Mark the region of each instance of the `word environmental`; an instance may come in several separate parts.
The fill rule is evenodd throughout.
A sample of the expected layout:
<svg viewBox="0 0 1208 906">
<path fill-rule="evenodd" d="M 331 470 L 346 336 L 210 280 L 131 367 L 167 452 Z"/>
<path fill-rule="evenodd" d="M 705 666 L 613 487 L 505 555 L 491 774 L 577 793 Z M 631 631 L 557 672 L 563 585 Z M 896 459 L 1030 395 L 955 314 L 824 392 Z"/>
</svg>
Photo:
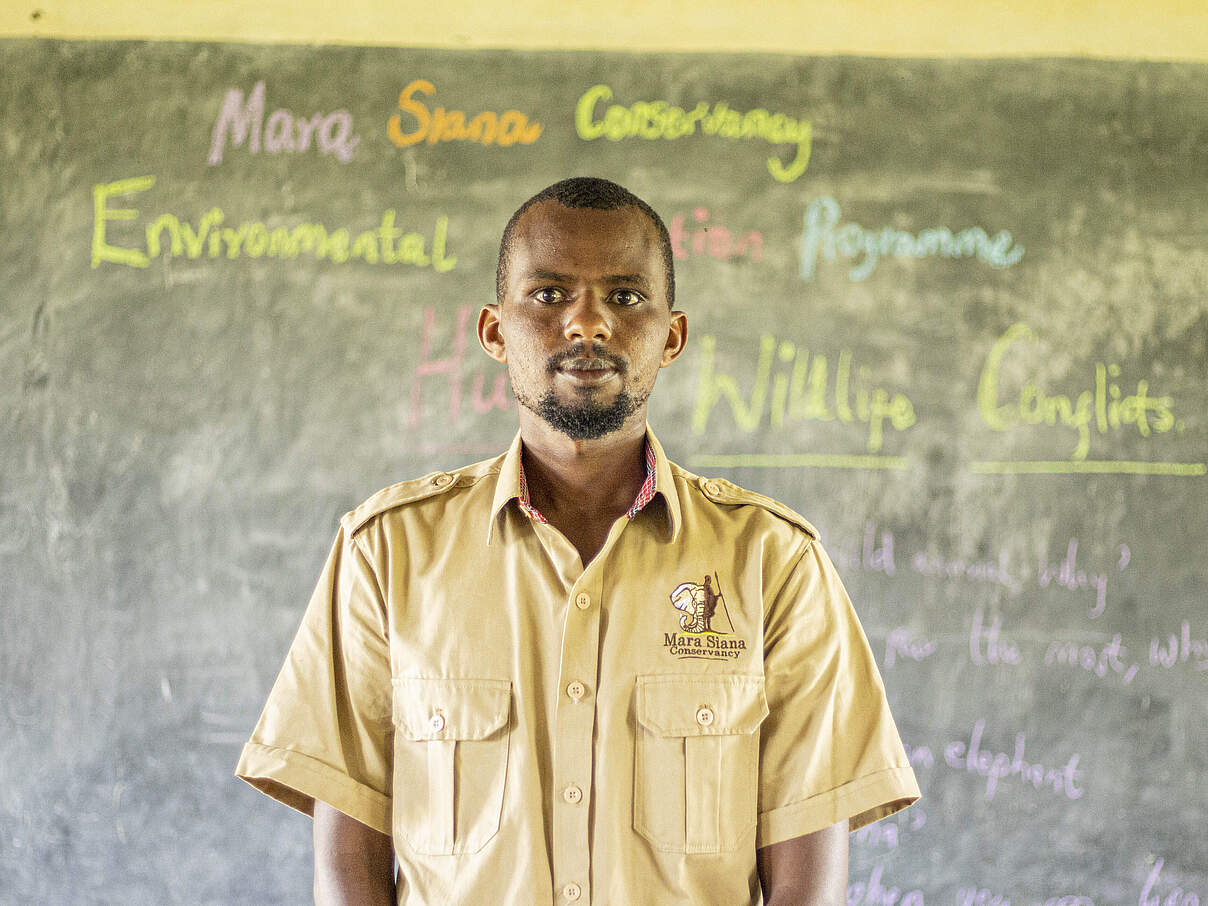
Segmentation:
<svg viewBox="0 0 1208 906">
<path fill-rule="evenodd" d="M 900 433 L 916 423 L 914 406 L 907 395 L 871 385 L 869 369 L 854 366 L 851 350 L 840 350 L 833 371 L 826 355 L 812 353 L 788 340 L 777 343 L 775 336 L 765 335 L 761 338 L 755 377 L 745 399 L 735 378 L 716 369 L 716 336 L 706 335 L 700 341 L 702 363 L 692 424 L 693 435 L 705 434 L 712 412 L 724 397 L 739 429 L 749 434 L 759 429 L 766 415 L 771 428 L 778 429 L 793 421 L 807 420 L 867 424 L 866 449 L 874 454 L 883 447 L 886 426 Z M 786 367 L 776 369 L 777 361 Z"/>
<path fill-rule="evenodd" d="M 306 256 L 341 264 L 357 259 L 369 264 L 402 264 L 443 273 L 454 269 L 458 258 L 448 253 L 448 217 L 437 215 L 430 238 L 417 231 L 405 232 L 396 225 L 396 210 L 384 210 L 377 228 L 354 233 L 344 226 L 332 230 L 322 223 L 305 222 L 288 226 L 249 220 L 228 224 L 224 210 L 212 206 L 193 223 L 170 213 L 161 213 L 144 226 L 142 246 L 119 246 L 109 242 L 108 225 L 111 221 L 134 221 L 139 219 L 139 209 L 109 207 L 109 199 L 149 191 L 156 183 L 156 177 L 148 175 L 93 186 L 93 227 L 90 264 L 95 269 L 103 262 L 144 269 L 162 255 L 194 260 L 205 259 L 271 258 L 291 260 Z"/>
</svg>

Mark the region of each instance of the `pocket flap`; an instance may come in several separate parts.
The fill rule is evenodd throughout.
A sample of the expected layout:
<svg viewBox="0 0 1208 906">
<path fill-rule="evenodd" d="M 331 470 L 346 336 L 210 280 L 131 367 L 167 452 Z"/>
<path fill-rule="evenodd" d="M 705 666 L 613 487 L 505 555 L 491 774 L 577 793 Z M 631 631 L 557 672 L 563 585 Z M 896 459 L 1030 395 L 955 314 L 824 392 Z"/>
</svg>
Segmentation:
<svg viewBox="0 0 1208 906">
<path fill-rule="evenodd" d="M 510 714 L 511 682 L 506 680 L 477 679 L 421 678 L 393 678 L 393 718 L 398 731 L 407 738 L 415 740 L 478 740 L 491 736 L 507 723 Z"/>
<path fill-rule="evenodd" d="M 636 690 L 636 709 L 638 721 L 653 733 L 662 736 L 736 735 L 753 732 L 769 713 L 763 676 L 724 675 L 708 676 L 688 675 L 638 676 Z"/>
</svg>

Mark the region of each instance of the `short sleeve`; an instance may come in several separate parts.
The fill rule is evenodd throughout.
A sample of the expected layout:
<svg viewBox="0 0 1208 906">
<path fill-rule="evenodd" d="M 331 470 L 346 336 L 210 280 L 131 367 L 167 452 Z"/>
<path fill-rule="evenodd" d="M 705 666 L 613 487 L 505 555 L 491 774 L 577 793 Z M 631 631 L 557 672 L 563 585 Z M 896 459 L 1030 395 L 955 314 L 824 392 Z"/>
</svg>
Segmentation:
<svg viewBox="0 0 1208 906">
<path fill-rule="evenodd" d="M 829 558 L 817 542 L 810 540 L 769 604 L 765 616 L 765 680 L 770 713 L 761 728 L 759 814 L 756 846 L 764 846 L 817 831 L 847 818 L 851 831 L 901 810 L 919 798 L 920 793 L 893 720 L 872 652 L 845 590 Z"/>
<path fill-rule="evenodd" d="M 390 774 L 392 735 L 389 656 L 386 609 L 376 577 L 362 550 L 340 529 L 298 631 L 252 735 L 242 751 L 235 773 L 260 791 L 310 816 L 317 798 L 379 832 L 390 834 Z"/>
</svg>

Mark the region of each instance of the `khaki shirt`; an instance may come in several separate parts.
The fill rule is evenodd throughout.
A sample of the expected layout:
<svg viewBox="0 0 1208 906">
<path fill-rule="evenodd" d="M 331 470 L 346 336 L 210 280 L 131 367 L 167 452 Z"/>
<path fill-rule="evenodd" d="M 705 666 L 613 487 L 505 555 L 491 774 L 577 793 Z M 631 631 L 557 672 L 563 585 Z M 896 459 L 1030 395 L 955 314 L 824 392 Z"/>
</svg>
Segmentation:
<svg viewBox="0 0 1208 906">
<path fill-rule="evenodd" d="M 394 838 L 400 904 L 745 904 L 761 902 L 755 848 L 813 832 L 848 817 L 852 830 L 907 806 L 920 795 L 892 719 L 873 656 L 843 587 L 809 523 L 784 506 L 720 479 L 701 479 L 670 463 L 651 433 L 657 494 L 635 517 L 616 520 L 600 553 L 584 569 L 575 548 L 552 526 L 528 517 L 518 505 L 522 475 L 520 438 L 496 460 L 391 486 L 344 516 L 326 566 L 254 733 L 242 752 L 236 774 L 264 792 L 309 815 L 315 798 Z"/>
</svg>

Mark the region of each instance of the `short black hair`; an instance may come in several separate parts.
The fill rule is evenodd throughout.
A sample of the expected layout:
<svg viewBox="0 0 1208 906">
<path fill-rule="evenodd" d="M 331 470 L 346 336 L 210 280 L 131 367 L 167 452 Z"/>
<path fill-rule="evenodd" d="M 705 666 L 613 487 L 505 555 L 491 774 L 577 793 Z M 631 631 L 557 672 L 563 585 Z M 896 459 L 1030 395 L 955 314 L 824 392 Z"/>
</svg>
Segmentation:
<svg viewBox="0 0 1208 906">
<path fill-rule="evenodd" d="M 568 208 L 586 208 L 610 210 L 626 207 L 636 207 L 651 220 L 658 234 L 663 262 L 668 307 L 673 307 L 675 295 L 674 258 L 669 232 L 663 220 L 648 203 L 617 183 L 599 177 L 572 177 L 550 185 L 527 200 L 513 213 L 502 234 L 496 273 L 497 300 L 502 301 L 505 292 L 516 225 L 521 217 L 530 207 L 545 201 L 554 201 Z"/>
</svg>

